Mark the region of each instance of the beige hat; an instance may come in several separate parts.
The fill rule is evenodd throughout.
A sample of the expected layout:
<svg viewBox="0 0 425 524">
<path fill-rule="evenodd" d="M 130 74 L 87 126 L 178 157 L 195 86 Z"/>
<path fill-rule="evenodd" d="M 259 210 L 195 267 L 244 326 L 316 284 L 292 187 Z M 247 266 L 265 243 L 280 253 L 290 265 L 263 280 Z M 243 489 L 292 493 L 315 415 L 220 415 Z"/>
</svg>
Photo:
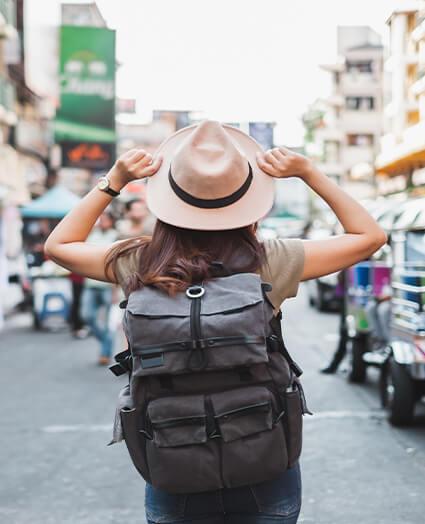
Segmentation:
<svg viewBox="0 0 425 524">
<path fill-rule="evenodd" d="M 156 153 L 164 157 L 161 166 L 155 174 L 148 179 L 147 192 L 147 204 L 152 213 L 163 222 L 180 227 L 201 230 L 215 230 L 232 229 L 252 224 L 266 215 L 273 205 L 274 193 L 274 179 L 259 168 L 256 159 L 256 151 L 262 151 L 261 146 L 250 136 L 236 128 L 214 121 L 205 120 L 198 124 L 181 129 L 165 140 L 159 147 Z"/>
</svg>

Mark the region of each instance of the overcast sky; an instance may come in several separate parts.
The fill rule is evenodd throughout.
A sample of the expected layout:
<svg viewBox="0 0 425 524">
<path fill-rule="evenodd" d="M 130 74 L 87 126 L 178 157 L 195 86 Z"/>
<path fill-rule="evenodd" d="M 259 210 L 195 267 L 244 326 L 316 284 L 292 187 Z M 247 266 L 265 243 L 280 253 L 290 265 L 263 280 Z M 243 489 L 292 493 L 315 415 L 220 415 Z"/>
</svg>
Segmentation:
<svg viewBox="0 0 425 524">
<path fill-rule="evenodd" d="M 327 74 L 319 70 L 319 64 L 334 61 L 336 54 L 336 29 L 338 25 L 369 25 L 386 37 L 385 19 L 393 6 L 403 4 L 403 0 L 151 0 L 97 0 L 98 4 L 110 27 L 117 29 L 117 47 L 118 59 L 122 64 L 118 76 L 118 95 L 137 98 L 138 112 L 147 119 L 153 109 L 189 109 L 205 111 L 208 117 L 226 121 L 271 120 L 278 122 L 276 133 L 277 142 L 292 146 L 301 143 L 303 133 L 300 118 L 308 103 L 325 94 L 329 88 Z"/>
</svg>

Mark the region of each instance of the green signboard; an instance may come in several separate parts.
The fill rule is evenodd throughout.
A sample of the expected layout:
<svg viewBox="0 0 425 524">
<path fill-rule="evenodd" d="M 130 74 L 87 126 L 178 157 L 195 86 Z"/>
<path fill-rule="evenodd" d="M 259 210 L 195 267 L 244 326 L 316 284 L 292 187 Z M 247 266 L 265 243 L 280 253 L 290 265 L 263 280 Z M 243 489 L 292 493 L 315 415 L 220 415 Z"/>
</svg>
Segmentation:
<svg viewBox="0 0 425 524">
<path fill-rule="evenodd" d="M 98 169 L 110 168 L 114 160 L 115 142 L 116 138 L 115 131 L 115 31 L 104 28 L 72 26 L 62 26 L 60 30 L 60 66 L 59 70 L 60 86 L 60 103 L 55 122 L 55 141 L 63 146 L 63 165 Z"/>
</svg>

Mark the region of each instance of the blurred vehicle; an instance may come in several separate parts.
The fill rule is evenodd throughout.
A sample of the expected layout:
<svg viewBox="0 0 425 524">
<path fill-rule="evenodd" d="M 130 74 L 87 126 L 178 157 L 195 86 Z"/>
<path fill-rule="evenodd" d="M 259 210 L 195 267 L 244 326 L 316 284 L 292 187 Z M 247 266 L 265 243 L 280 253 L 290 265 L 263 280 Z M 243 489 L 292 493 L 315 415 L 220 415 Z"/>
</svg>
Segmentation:
<svg viewBox="0 0 425 524">
<path fill-rule="evenodd" d="M 392 252 L 390 247 L 387 243 L 368 261 L 363 261 L 351 267 L 346 269 L 346 288 L 344 292 L 348 349 L 348 378 L 350 382 L 361 383 L 366 380 L 367 365 L 380 365 L 383 359 L 380 350 L 386 345 L 384 340 L 375 340 L 374 333 L 377 322 L 382 321 L 382 314 L 378 310 L 385 297 L 383 293 L 390 295 L 390 287 L 392 260 Z M 384 229 L 390 237 L 391 231 L 396 215 L 400 209 L 400 201 L 393 199 L 379 199 L 375 202 L 362 202 L 374 218 Z M 381 327 L 388 333 L 389 325 Z M 387 324 L 389 322 L 387 313 Z"/>
<path fill-rule="evenodd" d="M 69 317 L 72 298 L 72 289 L 71 282 L 69 278 L 69 271 L 65 270 L 52 261 L 47 259 L 41 266 L 34 266 L 30 268 L 32 311 L 34 329 L 39 330 L 43 328 L 51 328 L 55 329 L 66 325 Z"/>
<path fill-rule="evenodd" d="M 307 286 L 309 302 L 311 306 L 316 307 L 318 311 L 338 311 L 340 308 L 343 295 L 339 284 L 338 273 L 332 273 L 307 282 Z"/>
<path fill-rule="evenodd" d="M 388 409 L 390 423 L 400 426 L 412 424 L 416 405 L 425 394 L 425 198 L 412 200 L 403 206 L 403 211 L 395 221 L 392 236 L 392 249 L 394 256 L 394 264 L 392 281 L 393 293 L 391 313 L 390 342 L 386 356 L 381 368 L 380 388 L 382 404 Z"/>
<path fill-rule="evenodd" d="M 56 224 L 80 201 L 79 197 L 61 185 L 57 185 L 19 209 L 23 220 L 23 245 L 28 273 L 24 277 L 26 302 L 30 306 L 33 317 L 33 325 L 35 329 L 61 326 L 69 316 L 72 288 L 68 272 L 50 260 L 46 260 L 44 249 L 45 241 Z"/>
<path fill-rule="evenodd" d="M 398 426 L 409 425 L 413 420 L 416 403 L 425 395 L 425 198 L 418 198 L 399 203 L 391 203 L 376 218 L 390 235 L 390 250 L 387 245 L 375 255 L 375 259 L 359 263 L 348 269 L 348 285 L 345 297 L 347 308 L 347 323 L 349 338 L 348 350 L 349 366 L 348 380 L 360 383 L 365 381 L 368 366 L 378 367 L 380 371 L 379 387 L 382 405 L 388 409 L 389 422 Z M 384 324 L 380 329 L 385 331 L 385 340 L 375 337 L 373 315 Z M 388 308 L 383 315 L 376 315 L 381 302 Z"/>
<path fill-rule="evenodd" d="M 337 311 L 340 309 L 343 297 L 343 293 L 338 276 L 338 272 L 307 281 L 308 298 L 311 306 L 315 307 L 320 311 L 327 311 L 332 310 Z M 318 240 L 327 238 L 333 234 L 332 230 L 326 227 L 320 226 L 322 227 L 315 226 L 307 234 L 307 239 Z"/>
</svg>

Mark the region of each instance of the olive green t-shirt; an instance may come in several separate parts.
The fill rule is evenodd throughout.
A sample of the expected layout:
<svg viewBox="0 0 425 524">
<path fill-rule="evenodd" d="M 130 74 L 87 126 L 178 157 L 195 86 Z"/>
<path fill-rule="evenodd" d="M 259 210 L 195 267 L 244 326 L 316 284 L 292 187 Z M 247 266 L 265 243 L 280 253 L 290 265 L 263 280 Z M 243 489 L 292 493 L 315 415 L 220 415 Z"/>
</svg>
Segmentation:
<svg viewBox="0 0 425 524">
<path fill-rule="evenodd" d="M 261 269 L 260 274 L 263 281 L 268 282 L 272 285 L 272 291 L 267 295 L 277 311 L 284 300 L 288 298 L 295 297 L 297 293 L 304 266 L 304 247 L 301 239 L 272 239 L 263 241 L 268 263 Z M 128 254 L 117 259 L 116 271 L 119 285 L 123 288 L 126 278 L 132 273 L 136 271 L 138 266 L 137 251 L 135 250 Z"/>
</svg>

